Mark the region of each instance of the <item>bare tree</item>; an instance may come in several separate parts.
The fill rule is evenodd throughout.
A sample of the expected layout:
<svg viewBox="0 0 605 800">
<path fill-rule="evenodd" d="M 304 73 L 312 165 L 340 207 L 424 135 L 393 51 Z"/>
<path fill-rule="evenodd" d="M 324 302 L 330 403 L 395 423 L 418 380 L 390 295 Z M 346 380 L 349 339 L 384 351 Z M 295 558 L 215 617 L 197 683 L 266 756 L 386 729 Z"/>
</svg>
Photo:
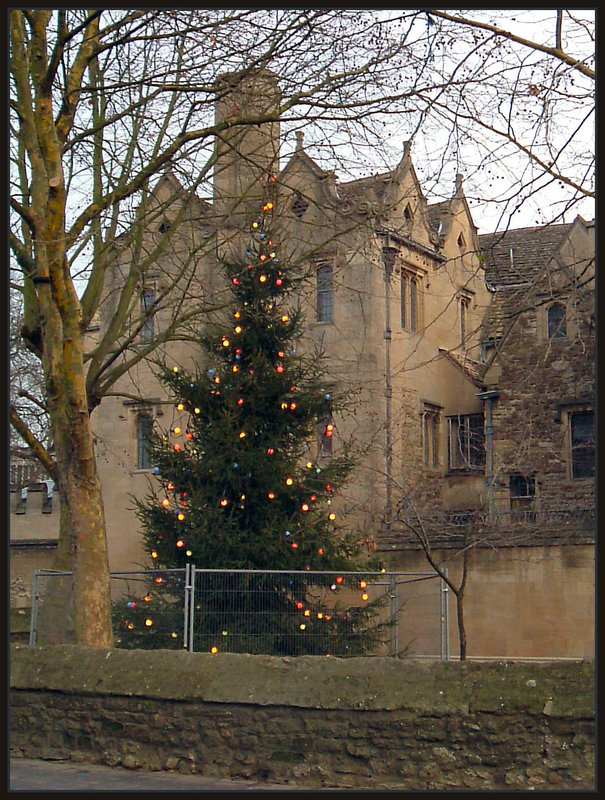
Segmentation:
<svg viewBox="0 0 605 800">
<path fill-rule="evenodd" d="M 11 406 L 15 409 L 31 433 L 48 449 L 50 444 L 50 429 L 43 398 L 43 377 L 40 363 L 25 346 L 20 334 L 23 319 L 21 299 L 18 293 L 10 291 L 9 346 L 9 361 L 11 368 L 9 393 Z M 23 441 L 11 427 L 11 450 L 23 445 Z"/>
<path fill-rule="evenodd" d="M 489 198 L 500 209 L 493 228 L 506 228 L 529 200 L 535 198 L 535 225 L 558 221 L 584 201 L 583 208 L 591 209 L 595 194 L 594 174 L 595 74 L 594 14 L 564 10 L 549 12 L 519 10 L 502 15 L 488 10 L 471 13 L 426 9 L 427 24 L 431 31 L 431 68 L 442 76 L 437 90 L 425 96 L 428 117 L 451 130 L 453 154 L 458 156 L 469 186 L 481 186 L 476 200 Z M 556 194 L 556 206 L 545 201 L 546 191 Z"/>
</svg>

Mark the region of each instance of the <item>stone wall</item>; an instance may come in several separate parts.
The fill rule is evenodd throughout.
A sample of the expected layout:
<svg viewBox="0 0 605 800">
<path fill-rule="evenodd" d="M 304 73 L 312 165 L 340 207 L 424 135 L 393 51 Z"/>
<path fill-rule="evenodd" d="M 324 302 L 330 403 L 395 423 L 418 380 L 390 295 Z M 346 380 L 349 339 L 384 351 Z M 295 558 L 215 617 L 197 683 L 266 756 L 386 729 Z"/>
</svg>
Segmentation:
<svg viewBox="0 0 605 800">
<path fill-rule="evenodd" d="M 11 753 L 16 756 L 69 759 L 141 769 L 168 770 L 218 777 L 249 777 L 310 787 L 394 787 L 411 790 L 473 789 L 478 790 L 589 790 L 594 788 L 594 666 L 590 663 L 423 664 L 384 658 L 331 659 L 315 657 L 288 658 L 226 654 L 218 656 L 165 651 L 107 651 L 65 646 L 42 648 L 11 646 Z"/>
<path fill-rule="evenodd" d="M 590 660 L 595 657 L 595 545 L 562 545 L 549 547 L 479 548 L 471 551 L 469 558 L 469 571 L 464 600 L 464 616 L 469 657 L 496 659 L 500 660 L 542 658 L 557 659 L 572 658 Z M 426 559 L 421 552 L 401 551 L 390 554 L 389 569 L 418 572 L 428 569 Z M 456 658 L 459 651 L 455 598 L 452 592 L 448 592 L 450 649 L 451 658 Z M 452 551 L 435 550 L 433 555 L 447 565 L 450 578 L 458 585 L 461 577 L 461 558 L 452 558 Z M 414 616 L 403 613 L 403 622 Z"/>
</svg>

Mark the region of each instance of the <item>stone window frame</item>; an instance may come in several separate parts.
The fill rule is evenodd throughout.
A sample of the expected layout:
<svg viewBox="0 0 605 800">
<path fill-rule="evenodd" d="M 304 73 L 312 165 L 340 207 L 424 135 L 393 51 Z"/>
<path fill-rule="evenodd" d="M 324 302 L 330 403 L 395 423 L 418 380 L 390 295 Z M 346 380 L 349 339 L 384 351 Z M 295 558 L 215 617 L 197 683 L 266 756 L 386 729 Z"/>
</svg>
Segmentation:
<svg viewBox="0 0 605 800">
<path fill-rule="evenodd" d="M 129 407 L 130 413 L 130 451 L 133 467 L 133 472 L 147 474 L 153 470 L 153 466 L 149 460 L 149 466 L 141 467 L 141 448 L 142 446 L 140 433 L 141 429 L 141 423 L 143 419 L 151 419 L 151 428 L 158 417 L 162 414 L 161 410 L 157 409 L 154 403 L 130 401 L 125 401 L 124 405 Z"/>
<path fill-rule="evenodd" d="M 139 308 L 141 320 L 151 307 L 156 306 L 158 301 L 157 292 L 157 286 L 154 281 L 142 285 L 139 296 L 140 303 Z M 154 312 L 143 322 L 139 334 L 139 339 L 141 344 L 146 345 L 153 341 L 156 333 L 157 312 Z M 152 296 L 152 301 L 150 306 L 146 305 L 146 297 Z"/>
<path fill-rule="evenodd" d="M 593 418 L 593 424 L 596 423 L 594 405 L 586 403 L 579 403 L 577 404 L 570 404 L 561 408 L 561 421 L 564 427 L 564 450 L 563 454 L 566 467 L 567 478 L 574 481 L 579 480 L 594 480 L 596 471 L 596 441 L 593 441 L 592 446 L 593 457 L 592 462 L 593 467 L 592 474 L 574 474 L 574 460 L 573 423 L 574 417 L 586 414 L 591 414 Z M 586 449 L 591 450 L 590 445 Z"/>
<path fill-rule="evenodd" d="M 136 415 L 136 438 L 137 448 L 136 469 L 140 472 L 152 470 L 151 455 L 145 434 L 150 435 L 153 429 L 154 418 L 151 414 L 140 410 Z"/>
<path fill-rule="evenodd" d="M 322 324 L 334 324 L 335 300 L 335 289 L 334 282 L 335 272 L 333 258 L 329 257 L 320 258 L 315 261 L 316 287 L 316 322 Z"/>
<path fill-rule="evenodd" d="M 462 289 L 457 292 L 457 309 L 459 329 L 460 339 L 460 347 L 465 349 L 469 340 L 469 322 L 471 309 L 473 305 L 474 295 L 471 291 Z"/>
<path fill-rule="evenodd" d="M 423 328 L 424 308 L 424 302 L 423 283 L 425 276 L 423 272 L 405 263 L 400 270 L 400 324 L 402 330 L 411 333 L 417 333 Z"/>
<path fill-rule="evenodd" d="M 566 304 L 557 299 L 546 306 L 546 330 L 548 341 L 567 339 L 568 335 L 567 329 L 568 327 L 568 316 Z M 563 313 L 555 328 L 551 323 L 551 314 L 554 309 L 561 309 Z"/>
<path fill-rule="evenodd" d="M 558 344 L 568 344 L 577 334 L 577 326 L 572 312 L 573 308 L 569 297 L 560 297 L 552 296 L 547 299 L 542 300 L 541 304 L 536 312 L 537 317 L 536 322 L 539 341 L 547 345 Z M 549 312 L 552 307 L 557 305 L 562 306 L 565 310 L 565 322 L 566 330 L 564 336 L 549 336 Z"/>
<path fill-rule="evenodd" d="M 509 505 L 511 512 L 520 512 L 527 518 L 533 519 L 538 499 L 538 482 L 536 474 L 529 474 L 516 472 L 508 474 Z"/>
<path fill-rule="evenodd" d="M 325 323 L 334 323 L 334 300 L 333 277 L 333 267 L 329 264 L 323 264 L 318 266 L 317 271 L 317 321 Z"/>
<path fill-rule="evenodd" d="M 423 462 L 425 470 L 436 471 L 441 469 L 441 427 L 443 407 L 437 404 L 425 401 L 423 410 L 421 414 L 422 445 L 423 447 Z"/>
<path fill-rule="evenodd" d="M 291 213 L 298 219 L 302 219 L 306 213 L 309 207 L 310 202 L 298 191 L 294 193 L 294 199 L 290 207 Z"/>
<path fill-rule="evenodd" d="M 485 470 L 485 422 L 483 413 L 478 413 L 447 415 L 447 440 L 448 472 L 476 472 Z M 480 420 L 482 425 L 476 425 Z"/>
<path fill-rule="evenodd" d="M 332 410 L 330 406 L 330 401 L 326 400 L 326 411 L 322 416 L 317 418 L 316 425 L 316 440 L 315 444 L 316 456 L 318 460 L 328 460 L 332 459 L 334 450 L 334 444 L 335 424 Z M 322 390 L 325 395 L 332 395 L 335 388 L 333 384 L 325 384 Z M 327 425 L 331 426 L 330 435 L 327 435 Z"/>
</svg>

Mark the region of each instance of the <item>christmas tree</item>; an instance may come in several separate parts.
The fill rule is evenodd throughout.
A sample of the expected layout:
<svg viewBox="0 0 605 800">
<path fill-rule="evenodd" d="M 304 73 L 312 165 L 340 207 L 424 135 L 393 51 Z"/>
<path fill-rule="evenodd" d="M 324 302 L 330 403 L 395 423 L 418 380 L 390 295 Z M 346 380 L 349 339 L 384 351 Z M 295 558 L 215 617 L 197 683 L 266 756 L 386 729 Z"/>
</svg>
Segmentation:
<svg viewBox="0 0 605 800">
<path fill-rule="evenodd" d="M 377 603 L 366 602 L 338 614 L 338 604 L 325 598 L 348 583 L 339 573 L 368 567 L 367 560 L 362 564 L 357 543 L 339 522 L 334 499 L 353 466 L 341 440 L 336 457 L 331 457 L 335 415 L 348 400 L 326 387 L 321 353 L 297 351 L 304 320 L 293 300 L 303 279 L 293 267 L 281 263 L 271 233 L 273 203 L 267 202 L 260 217 L 252 223 L 245 263 L 224 263 L 223 268 L 231 296 L 228 320 L 200 338 L 209 362 L 193 375 L 176 366 L 163 372 L 162 378 L 174 400 L 174 418 L 170 432 L 152 439 L 152 460 L 162 488 L 137 504 L 145 545 L 156 568 L 169 569 L 194 564 L 197 568 L 220 571 L 204 589 L 203 602 L 196 612 L 196 650 L 236 649 L 245 652 L 358 654 L 372 648 L 383 628 L 371 623 Z M 163 593 L 164 615 L 170 605 L 169 594 Z M 126 622 L 133 626 L 134 612 L 131 604 Z M 138 646 L 151 631 L 142 628 Z M 238 570 L 266 571 L 253 575 Z M 152 606 L 145 605 L 143 615 L 148 615 Z"/>
</svg>

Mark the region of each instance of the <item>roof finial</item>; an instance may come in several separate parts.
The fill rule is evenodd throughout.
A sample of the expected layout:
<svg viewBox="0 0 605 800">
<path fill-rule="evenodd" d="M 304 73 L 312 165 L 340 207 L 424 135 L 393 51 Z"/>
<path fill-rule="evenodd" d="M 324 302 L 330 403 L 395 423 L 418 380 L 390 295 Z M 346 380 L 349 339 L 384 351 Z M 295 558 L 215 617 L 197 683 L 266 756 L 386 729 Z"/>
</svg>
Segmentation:
<svg viewBox="0 0 605 800">
<path fill-rule="evenodd" d="M 459 194 L 462 190 L 463 175 L 459 172 L 456 176 L 455 185 L 456 190 L 456 194 Z"/>
<path fill-rule="evenodd" d="M 298 150 L 302 150 L 303 148 L 304 132 L 302 131 L 296 131 L 295 133 L 297 142 L 296 149 Z"/>
</svg>

